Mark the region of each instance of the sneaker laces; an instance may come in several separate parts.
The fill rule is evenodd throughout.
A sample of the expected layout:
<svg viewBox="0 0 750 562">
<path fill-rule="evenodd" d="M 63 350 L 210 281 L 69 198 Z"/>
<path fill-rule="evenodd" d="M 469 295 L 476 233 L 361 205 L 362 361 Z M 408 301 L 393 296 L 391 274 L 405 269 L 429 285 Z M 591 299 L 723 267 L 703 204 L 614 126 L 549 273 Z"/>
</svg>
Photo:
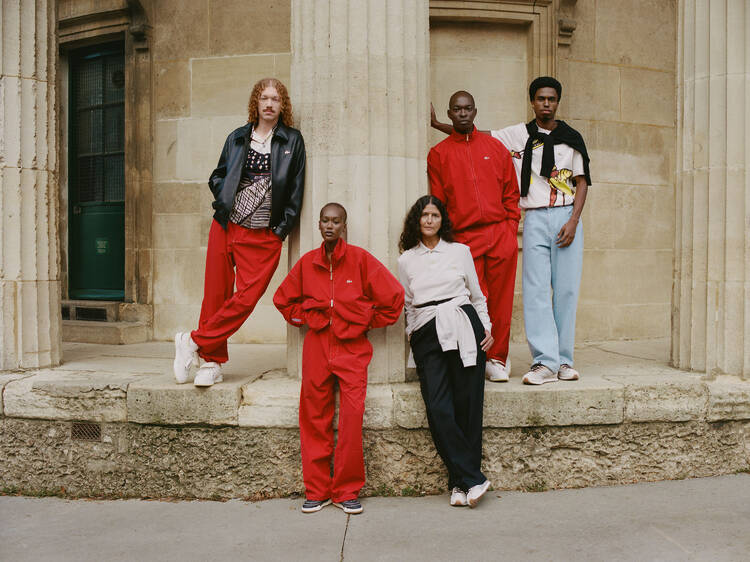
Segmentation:
<svg viewBox="0 0 750 562">
<path fill-rule="evenodd" d="M 531 371 L 535 372 L 545 370 L 547 369 L 547 367 L 541 363 L 535 363 L 530 367 L 530 371 Z"/>
</svg>

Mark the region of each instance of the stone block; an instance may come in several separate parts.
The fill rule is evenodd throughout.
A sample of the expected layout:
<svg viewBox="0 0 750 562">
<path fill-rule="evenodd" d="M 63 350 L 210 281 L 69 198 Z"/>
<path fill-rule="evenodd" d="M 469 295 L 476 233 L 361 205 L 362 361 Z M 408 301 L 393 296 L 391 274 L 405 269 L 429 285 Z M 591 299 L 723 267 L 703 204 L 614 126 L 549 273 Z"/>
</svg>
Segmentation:
<svg viewBox="0 0 750 562">
<path fill-rule="evenodd" d="M 672 279 L 672 250 L 585 250 L 579 302 L 587 304 L 629 305 L 664 302 L 670 302 Z M 614 279 L 611 272 L 618 272 Z"/>
<path fill-rule="evenodd" d="M 625 184 L 614 184 L 597 182 L 596 186 L 588 192 L 585 211 L 583 215 L 586 249 L 672 249 L 674 241 L 674 215 L 667 210 L 674 208 L 674 192 L 673 187 Z M 639 228 L 631 228 L 635 224 L 639 224 Z"/>
<path fill-rule="evenodd" d="M 671 304 L 666 292 L 663 303 L 649 304 L 621 304 L 591 303 L 581 298 L 578 305 L 576 328 L 576 342 L 593 341 L 599 341 L 611 339 L 662 338 L 670 334 L 670 320 Z"/>
<path fill-rule="evenodd" d="M 281 315 L 273 304 L 263 304 L 259 303 L 255 308 L 250 316 L 243 325 L 230 339 L 230 343 L 284 343 L 286 340 L 286 323 Z M 270 288 L 265 294 L 272 298 L 273 293 Z"/>
<path fill-rule="evenodd" d="M 174 181 L 176 177 L 177 139 L 177 120 L 156 120 L 154 130 L 154 179 L 156 182 L 161 181 Z"/>
<path fill-rule="evenodd" d="M 273 372 L 275 373 L 264 374 L 261 378 L 244 385 L 242 389 L 242 402 L 239 409 L 238 422 L 241 427 L 273 427 L 298 428 L 300 381 L 286 376 L 284 372 Z"/>
<path fill-rule="evenodd" d="M 206 181 L 215 167 L 224 142 L 223 140 L 217 146 L 212 142 L 211 127 L 211 120 L 191 118 L 177 120 L 177 128 L 175 164 L 176 164 L 175 179 L 186 181 L 201 182 Z M 195 100 L 193 100 L 193 108 L 195 111 Z"/>
<path fill-rule="evenodd" d="M 178 61 L 158 61 L 154 63 L 155 99 L 155 115 L 156 119 L 163 118 L 185 117 L 190 115 L 190 88 L 191 80 L 189 63 L 186 59 Z"/>
<path fill-rule="evenodd" d="M 560 103 L 566 107 L 565 114 L 575 119 L 608 120 L 620 120 L 620 104 L 621 84 L 620 69 L 613 66 L 582 62 L 568 61 L 569 83 L 564 85 L 564 91 Z"/>
<path fill-rule="evenodd" d="M 153 337 L 156 340 L 172 340 L 176 332 L 190 330 L 197 326 L 200 314 L 201 303 L 197 302 L 192 304 L 154 304 L 154 314 Z"/>
<path fill-rule="evenodd" d="M 250 93 L 255 82 L 262 78 L 276 75 L 276 57 L 272 54 L 266 55 L 257 55 L 196 59 L 192 60 L 192 115 L 197 116 L 233 115 L 246 114 Z"/>
<path fill-rule="evenodd" d="M 617 378 L 625 387 L 625 422 L 678 422 L 705 419 L 708 405 L 708 389 L 698 376 L 681 373 L 673 375 L 640 375 Z"/>
<path fill-rule="evenodd" d="M 209 49 L 209 18 L 207 2 L 186 2 L 182 0 L 160 0 L 153 8 L 153 54 L 155 61 L 168 60 L 187 60 L 194 57 L 205 56 Z"/>
<path fill-rule="evenodd" d="M 275 0 L 263 2 L 248 2 L 244 0 L 210 0 L 208 5 L 209 17 L 210 54 L 230 55 L 263 52 L 290 52 L 291 10 L 290 0 Z"/>
<path fill-rule="evenodd" d="M 606 166 L 597 166 L 593 180 L 595 187 L 598 181 L 610 183 L 630 185 L 636 180 L 638 184 L 671 186 L 673 182 L 675 149 L 674 131 L 673 127 L 659 127 L 634 124 L 597 121 L 591 123 L 586 138 L 587 147 L 593 162 L 606 162 Z"/>
<path fill-rule="evenodd" d="M 57 420 L 82 420 L 100 422 L 127 421 L 126 393 L 129 385 L 142 379 L 143 375 L 120 373 L 111 373 L 76 371 L 44 370 L 7 384 L 3 392 L 4 414 L 11 417 L 34 418 Z"/>
<path fill-rule="evenodd" d="M 635 123 L 644 123 L 671 127 L 675 127 L 676 111 L 676 99 L 675 76 L 674 71 L 655 71 L 642 69 L 620 68 L 621 78 L 621 117 L 623 121 Z"/>
<path fill-rule="evenodd" d="M 676 50 L 677 9 L 675 0 L 642 0 L 637 3 L 637 10 L 632 2 L 596 2 L 595 47 L 597 61 L 621 65 L 636 66 L 666 70 L 673 70 L 675 66 Z"/>
<path fill-rule="evenodd" d="M 592 1 L 580 1 L 575 3 L 572 14 L 569 15 L 576 23 L 576 28 L 573 34 L 569 52 L 570 59 L 591 61 L 595 59 L 596 3 Z"/>
<path fill-rule="evenodd" d="M 10 373 L 0 374 L 0 416 L 4 415 L 3 400 L 3 391 L 6 385 L 11 382 L 17 380 L 32 376 L 30 373 L 18 372 L 14 373 Z"/>
<path fill-rule="evenodd" d="M 169 373 L 158 377 L 150 377 L 129 387 L 127 395 L 127 421 L 142 424 L 173 425 L 198 424 L 217 425 L 237 425 L 243 385 L 249 381 L 249 376 L 224 373 L 223 383 L 206 388 L 198 388 L 189 383 L 180 385 L 176 384 L 173 375 Z"/>
<path fill-rule="evenodd" d="M 202 242 L 199 237 L 200 232 L 199 221 L 199 215 L 195 214 L 154 214 L 153 219 L 153 227 L 154 249 L 195 249 L 201 246 Z"/>
<path fill-rule="evenodd" d="M 186 214 L 204 212 L 208 212 L 206 208 L 201 206 L 203 191 L 210 192 L 206 182 L 203 181 L 199 182 L 172 182 L 158 183 L 154 184 L 153 195 L 153 214 Z"/>
<path fill-rule="evenodd" d="M 100 322 L 65 320 L 62 324 L 62 341 L 104 344 L 125 345 L 149 341 L 151 334 L 150 327 L 147 322 Z"/>
<path fill-rule="evenodd" d="M 750 381 L 744 381 L 736 377 L 720 376 L 715 380 L 707 382 L 709 396 L 708 411 L 708 421 L 737 420 L 750 420 Z"/>
<path fill-rule="evenodd" d="M 574 383 L 554 383 L 537 387 L 523 385 L 520 378 L 512 378 L 508 384 L 486 384 L 485 391 L 484 427 L 523 427 L 613 424 L 622 423 L 624 401 L 622 385 L 592 375 L 588 375 Z"/>
<path fill-rule="evenodd" d="M 393 403 L 393 417 L 395 426 L 405 429 L 412 429 L 427 428 L 428 425 L 424 403 L 418 383 L 397 383 L 392 385 Z"/>
<path fill-rule="evenodd" d="M 365 411 L 363 423 L 363 428 L 376 430 L 385 429 L 392 429 L 394 426 L 393 390 L 390 384 L 368 384 L 365 405 Z"/>
</svg>

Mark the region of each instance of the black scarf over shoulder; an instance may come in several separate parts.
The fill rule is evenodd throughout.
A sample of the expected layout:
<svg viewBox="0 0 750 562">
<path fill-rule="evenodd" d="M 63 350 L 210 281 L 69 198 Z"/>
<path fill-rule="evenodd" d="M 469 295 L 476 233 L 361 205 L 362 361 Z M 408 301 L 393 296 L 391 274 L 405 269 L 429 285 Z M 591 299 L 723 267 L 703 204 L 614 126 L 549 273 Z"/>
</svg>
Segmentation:
<svg viewBox="0 0 750 562">
<path fill-rule="evenodd" d="M 583 159 L 584 175 L 588 185 L 592 185 L 589 170 L 589 158 L 583 138 L 580 133 L 563 121 L 557 121 L 557 127 L 548 134 L 539 132 L 536 121 L 532 120 L 525 125 L 529 136 L 524 149 L 521 174 L 521 197 L 527 197 L 530 183 L 533 143 L 540 140 L 543 144 L 541 172 L 542 176 L 549 178 L 555 165 L 554 144 L 566 144 L 579 152 Z"/>
</svg>

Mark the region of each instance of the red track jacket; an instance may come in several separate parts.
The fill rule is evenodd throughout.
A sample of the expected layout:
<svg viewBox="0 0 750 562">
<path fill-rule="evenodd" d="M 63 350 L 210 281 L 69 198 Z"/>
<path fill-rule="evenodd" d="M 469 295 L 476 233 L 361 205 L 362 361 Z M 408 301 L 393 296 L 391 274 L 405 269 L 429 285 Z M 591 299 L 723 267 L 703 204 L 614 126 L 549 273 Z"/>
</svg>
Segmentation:
<svg viewBox="0 0 750 562">
<path fill-rule="evenodd" d="M 334 335 L 340 339 L 351 339 L 364 335 L 368 329 L 383 327 L 395 323 L 400 315 L 404 301 L 404 290 L 400 283 L 383 264 L 362 248 L 348 244 L 340 238 L 329 263 L 323 246 L 306 253 L 294 266 L 277 290 L 273 299 L 275 305 L 289 323 L 296 326 L 308 325 L 312 330 L 319 331 L 330 325 Z"/>
<path fill-rule="evenodd" d="M 510 153 L 500 142 L 488 135 L 478 132 L 475 127 L 472 133 L 462 134 L 455 132 L 430 150 L 427 161 L 431 194 L 442 200 L 446 205 L 456 233 L 504 221 L 508 219 L 518 223 L 521 217 L 518 205 L 520 194 Z"/>
</svg>

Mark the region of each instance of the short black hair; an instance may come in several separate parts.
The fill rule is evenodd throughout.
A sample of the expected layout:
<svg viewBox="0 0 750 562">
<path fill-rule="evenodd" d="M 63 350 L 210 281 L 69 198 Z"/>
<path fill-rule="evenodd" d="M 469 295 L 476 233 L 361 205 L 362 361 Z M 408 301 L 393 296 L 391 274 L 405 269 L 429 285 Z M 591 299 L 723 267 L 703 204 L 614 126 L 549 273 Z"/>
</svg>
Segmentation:
<svg viewBox="0 0 750 562">
<path fill-rule="evenodd" d="M 347 212 L 344 206 L 337 202 L 329 202 L 322 207 L 320 211 L 320 216 L 322 216 L 324 210 L 329 207 L 335 207 L 341 210 L 345 224 L 347 221 Z"/>
<path fill-rule="evenodd" d="M 475 105 L 475 101 L 472 95 L 468 92 L 464 90 L 460 90 L 452 94 L 449 100 L 449 109 L 453 104 L 455 99 L 460 96 L 463 95 L 468 97 L 471 99 L 472 105 Z"/>
<path fill-rule="evenodd" d="M 550 87 L 556 90 L 558 100 L 559 102 L 561 98 L 562 86 L 560 82 L 553 77 L 545 76 L 534 78 L 529 87 L 529 95 L 530 101 L 533 101 L 536 93 L 540 88 Z"/>
</svg>

